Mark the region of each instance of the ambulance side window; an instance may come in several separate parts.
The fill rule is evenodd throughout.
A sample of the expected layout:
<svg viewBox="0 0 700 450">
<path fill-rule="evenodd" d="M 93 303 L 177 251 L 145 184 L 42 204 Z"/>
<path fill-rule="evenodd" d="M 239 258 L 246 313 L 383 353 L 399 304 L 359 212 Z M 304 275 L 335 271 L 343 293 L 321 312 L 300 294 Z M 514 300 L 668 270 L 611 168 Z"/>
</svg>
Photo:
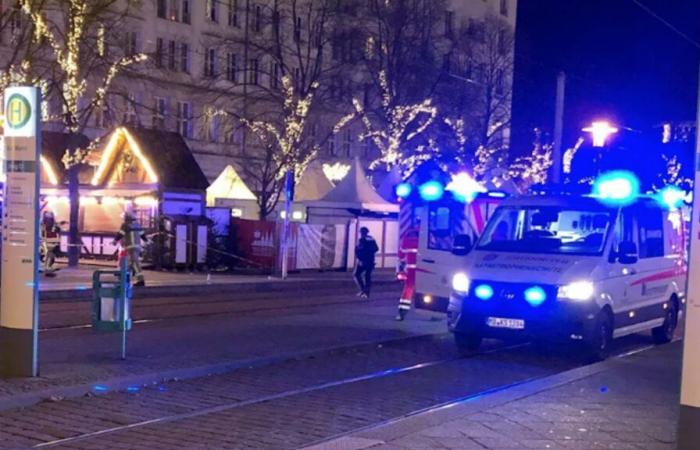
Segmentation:
<svg viewBox="0 0 700 450">
<path fill-rule="evenodd" d="M 662 211 L 657 208 L 647 206 L 643 206 L 637 209 L 637 216 L 639 243 L 639 257 L 642 258 L 664 257 L 664 241 L 663 220 Z"/>
<path fill-rule="evenodd" d="M 451 212 L 449 207 L 441 206 L 431 207 L 429 211 L 428 226 L 428 248 L 434 250 L 440 250 L 451 251 L 452 241 Z"/>
<path fill-rule="evenodd" d="M 625 208 L 620 211 L 615 229 L 613 245 L 613 252 L 616 252 L 620 243 L 625 241 L 637 243 L 635 228 L 635 223 L 634 212 L 629 208 Z"/>
</svg>

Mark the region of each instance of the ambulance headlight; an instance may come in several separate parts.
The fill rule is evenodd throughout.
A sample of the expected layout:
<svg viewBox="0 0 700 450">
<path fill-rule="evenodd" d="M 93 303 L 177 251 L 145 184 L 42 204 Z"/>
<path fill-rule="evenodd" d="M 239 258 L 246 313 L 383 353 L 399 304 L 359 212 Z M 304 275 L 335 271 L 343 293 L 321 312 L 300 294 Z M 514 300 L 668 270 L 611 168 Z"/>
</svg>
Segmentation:
<svg viewBox="0 0 700 450">
<path fill-rule="evenodd" d="M 594 294 L 594 285 L 589 281 L 577 281 L 558 288 L 558 298 L 560 299 L 578 301 L 586 301 L 591 299 Z"/>
<path fill-rule="evenodd" d="M 452 279 L 452 286 L 453 290 L 459 293 L 464 294 L 469 292 L 470 285 L 470 281 L 466 274 L 462 273 L 456 273 Z"/>
</svg>

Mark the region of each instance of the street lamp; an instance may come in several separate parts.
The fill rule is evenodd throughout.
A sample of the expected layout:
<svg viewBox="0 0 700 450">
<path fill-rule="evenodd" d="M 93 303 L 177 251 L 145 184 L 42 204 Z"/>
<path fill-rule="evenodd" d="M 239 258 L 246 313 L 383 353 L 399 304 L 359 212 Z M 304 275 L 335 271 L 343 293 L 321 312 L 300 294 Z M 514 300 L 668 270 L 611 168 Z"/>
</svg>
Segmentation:
<svg viewBox="0 0 700 450">
<path fill-rule="evenodd" d="M 589 127 L 582 129 L 582 131 L 587 132 L 591 134 L 593 139 L 593 147 L 604 147 L 609 136 L 618 132 L 618 128 L 612 126 L 609 122 L 605 121 L 597 121 L 592 123 Z"/>
</svg>

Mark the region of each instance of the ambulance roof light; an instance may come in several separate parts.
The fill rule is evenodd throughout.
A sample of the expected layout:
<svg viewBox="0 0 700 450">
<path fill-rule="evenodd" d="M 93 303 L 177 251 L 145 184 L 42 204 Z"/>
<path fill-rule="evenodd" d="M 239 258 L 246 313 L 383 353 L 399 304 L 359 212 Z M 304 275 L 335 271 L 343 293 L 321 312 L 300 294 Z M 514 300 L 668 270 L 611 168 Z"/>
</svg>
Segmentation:
<svg viewBox="0 0 700 450">
<path fill-rule="evenodd" d="M 397 197 L 404 199 L 410 196 L 410 195 L 412 191 L 412 187 L 410 183 L 408 183 L 404 182 L 397 185 L 395 189 L 395 194 L 396 192 Z"/>
<path fill-rule="evenodd" d="M 465 172 L 460 172 L 452 177 L 452 179 L 446 188 L 447 191 L 451 191 L 459 201 L 470 202 L 474 200 L 478 194 L 486 192 L 486 189 L 482 186 L 467 173 Z"/>
<path fill-rule="evenodd" d="M 677 186 L 673 185 L 669 185 L 662 189 L 657 195 L 657 199 L 662 205 L 671 209 L 676 209 L 680 207 L 684 202 L 688 202 L 690 197 L 688 193 Z"/>
<path fill-rule="evenodd" d="M 436 181 L 429 181 L 419 186 L 419 193 L 422 199 L 428 202 L 440 200 L 444 194 L 444 186 L 440 183 Z"/>
<path fill-rule="evenodd" d="M 640 184 L 638 179 L 633 173 L 626 171 L 613 171 L 600 175 L 595 181 L 593 187 L 593 196 L 603 203 L 611 205 L 620 206 L 631 204 L 639 197 L 640 191 Z"/>
</svg>

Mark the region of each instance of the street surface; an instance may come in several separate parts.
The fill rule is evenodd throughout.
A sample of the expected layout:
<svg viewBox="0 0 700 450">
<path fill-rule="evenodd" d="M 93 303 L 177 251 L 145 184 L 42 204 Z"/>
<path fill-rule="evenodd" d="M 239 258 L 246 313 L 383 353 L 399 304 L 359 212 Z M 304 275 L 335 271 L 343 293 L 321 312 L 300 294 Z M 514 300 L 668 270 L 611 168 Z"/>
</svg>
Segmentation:
<svg viewBox="0 0 700 450">
<path fill-rule="evenodd" d="M 118 360 L 118 335 L 97 335 L 83 325 L 89 323 L 90 304 L 86 302 L 49 302 L 42 305 L 41 361 L 42 377 L 34 380 L 0 381 L 0 402 L 28 392 L 92 382 L 92 394 L 69 398 L 56 397 L 29 407 L 0 411 L 0 449 L 43 447 L 65 449 L 298 448 L 463 398 L 473 398 L 583 365 L 582 361 L 561 348 L 536 351 L 527 345 L 510 345 L 488 340 L 480 353 L 460 359 L 442 321 L 428 314 L 413 313 L 405 323 L 394 322 L 397 288 L 391 285 L 379 288 L 371 301 L 359 300 L 351 290 L 328 287 L 310 289 L 307 295 L 249 293 L 241 298 L 229 294 L 199 298 L 182 297 L 141 300 L 134 305 L 135 328 L 129 335 L 128 361 Z M 158 379 L 158 373 L 246 360 L 245 367 L 171 379 Z M 114 391 L 99 381 L 132 375 L 151 376 L 151 382 Z M 649 345 L 648 336 L 633 336 L 616 343 L 617 353 Z"/>
</svg>

